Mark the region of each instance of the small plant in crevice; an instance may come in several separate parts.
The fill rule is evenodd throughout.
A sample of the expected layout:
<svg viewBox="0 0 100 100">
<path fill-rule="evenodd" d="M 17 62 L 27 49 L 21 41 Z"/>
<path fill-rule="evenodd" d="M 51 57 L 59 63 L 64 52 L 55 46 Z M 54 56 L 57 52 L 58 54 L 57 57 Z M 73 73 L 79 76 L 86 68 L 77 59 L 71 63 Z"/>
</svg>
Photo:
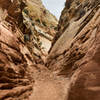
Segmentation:
<svg viewBox="0 0 100 100">
<path fill-rule="evenodd" d="M 58 28 L 56 27 L 54 27 L 54 30 L 58 30 Z"/>
<path fill-rule="evenodd" d="M 44 21 L 41 23 L 45 26 L 47 26 L 45 21 Z"/>
<path fill-rule="evenodd" d="M 42 42 L 39 42 L 39 45 L 42 46 Z"/>
<path fill-rule="evenodd" d="M 40 19 L 36 19 L 36 22 L 40 23 Z"/>
<path fill-rule="evenodd" d="M 29 13 L 27 9 L 25 9 L 22 11 L 28 15 Z"/>
<path fill-rule="evenodd" d="M 33 21 L 32 24 L 33 27 L 35 25 Z"/>
<path fill-rule="evenodd" d="M 52 26 L 51 24 L 50 28 L 54 28 L 53 24 Z"/>
<path fill-rule="evenodd" d="M 24 40 L 25 42 L 30 41 L 30 38 L 28 34 L 25 34 L 24 36 Z"/>
</svg>

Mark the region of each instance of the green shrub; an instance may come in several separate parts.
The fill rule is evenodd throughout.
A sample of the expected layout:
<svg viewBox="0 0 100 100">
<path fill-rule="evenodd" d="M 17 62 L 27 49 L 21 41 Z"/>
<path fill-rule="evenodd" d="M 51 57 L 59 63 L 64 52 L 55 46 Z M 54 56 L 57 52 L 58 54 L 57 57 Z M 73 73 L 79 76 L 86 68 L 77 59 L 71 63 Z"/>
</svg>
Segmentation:
<svg viewBox="0 0 100 100">
<path fill-rule="evenodd" d="M 28 15 L 28 11 L 29 10 L 25 9 L 22 11 Z"/>
<path fill-rule="evenodd" d="M 54 26 L 54 30 L 57 30 L 59 28 L 55 27 Z"/>
</svg>

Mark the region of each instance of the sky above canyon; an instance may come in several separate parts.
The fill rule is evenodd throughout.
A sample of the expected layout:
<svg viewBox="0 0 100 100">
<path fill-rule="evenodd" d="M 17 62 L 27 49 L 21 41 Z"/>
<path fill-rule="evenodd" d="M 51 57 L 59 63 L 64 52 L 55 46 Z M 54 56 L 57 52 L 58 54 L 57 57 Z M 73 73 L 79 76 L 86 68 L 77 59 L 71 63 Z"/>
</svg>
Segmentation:
<svg viewBox="0 0 100 100">
<path fill-rule="evenodd" d="M 64 4 L 66 0 L 42 0 L 42 1 L 44 5 L 51 13 L 57 17 L 58 20 L 60 16 L 61 14 L 62 9 L 63 11 L 64 5 Z"/>
</svg>

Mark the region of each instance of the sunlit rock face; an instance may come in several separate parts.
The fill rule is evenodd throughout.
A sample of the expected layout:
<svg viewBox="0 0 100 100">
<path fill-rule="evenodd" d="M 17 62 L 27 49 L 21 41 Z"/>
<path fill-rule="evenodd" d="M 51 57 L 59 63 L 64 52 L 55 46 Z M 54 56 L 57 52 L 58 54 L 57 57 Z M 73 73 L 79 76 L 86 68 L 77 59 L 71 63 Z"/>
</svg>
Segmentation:
<svg viewBox="0 0 100 100">
<path fill-rule="evenodd" d="M 48 53 L 49 50 L 51 46 L 51 42 L 53 38 L 54 37 L 56 32 L 55 28 L 57 27 L 58 22 L 55 16 L 51 14 L 48 10 L 46 10 L 41 1 L 42 0 L 27 0 L 25 3 L 26 7 L 24 8 L 22 12 L 23 18 L 23 22 L 26 28 L 25 27 L 25 32 L 27 36 L 28 37 L 30 38 L 31 43 L 30 41 L 28 44 L 28 48 L 32 50 L 30 51 L 35 51 L 31 53 L 34 55 L 34 53 L 36 57 L 36 55 L 42 57 L 40 58 L 45 58 L 45 57 Z M 29 32 L 29 36 L 27 35 L 28 31 Z"/>
<path fill-rule="evenodd" d="M 80 33 L 90 21 L 91 21 L 98 10 L 99 9 L 99 5 L 100 1 L 98 0 L 95 3 L 94 0 L 87 1 L 85 0 L 80 0 L 82 1 L 79 0 L 75 1 L 73 0 L 69 2 L 69 0 L 67 0 L 65 4 L 65 7 L 63 11 L 62 10 L 62 14 L 59 22 L 58 28 L 61 27 L 65 27 L 67 23 L 69 23 L 67 27 L 66 27 L 64 32 L 63 29 L 59 29 L 59 31 L 56 35 L 54 39 L 55 40 L 56 40 L 56 36 L 58 35 L 60 34 L 60 35 L 60 36 L 56 42 L 51 49 L 50 53 L 48 57 L 48 59 L 59 57 L 58 55 L 60 55 L 64 53 L 64 54 L 69 51 L 70 51 L 73 46 L 76 43 L 72 42 L 77 39 L 77 38 Z M 85 52 L 87 52 L 88 48 L 89 47 L 84 47 L 82 51 L 83 52 L 82 56 L 84 56 Z M 79 44 L 83 45 L 87 46 L 83 43 L 79 43 Z M 81 12 L 83 11 L 84 13 L 82 16 Z M 69 20 L 67 21 L 62 21 L 66 19 L 67 19 Z M 76 47 L 79 46 L 80 48 L 80 45 L 78 45 L 78 42 Z M 89 33 L 87 30 L 86 35 Z M 86 38 L 84 35 L 83 39 Z M 90 35 L 88 38 L 89 38 L 92 36 Z M 61 35 L 60 33 L 62 30 Z M 88 40 L 87 38 L 86 42 Z M 69 3 L 69 7 L 68 5 Z M 83 10 L 81 10 L 82 8 Z M 80 3 L 77 3 L 78 2 Z"/>
<path fill-rule="evenodd" d="M 70 79 L 70 89 L 69 93 L 68 100 L 91 100 L 91 99 L 95 100 L 99 100 L 100 96 L 99 91 L 100 84 L 99 73 L 100 72 L 99 65 L 100 67 L 99 59 L 100 55 L 99 54 L 99 46 L 100 36 L 99 38 L 100 32 L 100 1 L 98 0 L 94 1 L 96 0 L 66 0 L 65 7 L 60 18 L 58 29 L 59 30 L 54 39 L 53 45 L 48 56 L 46 65 L 47 65 L 48 68 L 58 75 L 60 75 L 71 78 Z"/>
<path fill-rule="evenodd" d="M 57 27 L 58 22 L 55 16 L 51 14 L 48 10 L 46 10 L 41 1 L 41 0 L 10 0 L 4 1 L 6 0 L 1 0 L 0 3 L 0 12 L 2 16 L 1 15 L 1 20 L 5 20 L 10 23 L 14 23 L 19 27 L 23 34 L 22 35 L 23 38 L 21 38 L 23 42 L 25 42 L 28 48 L 31 52 L 33 56 L 36 56 L 36 58 L 40 56 L 41 58 L 43 55 L 43 58 L 47 55 L 49 50 L 51 46 L 51 42 L 53 38 L 54 37 L 56 32 L 55 28 Z M 46 44 L 45 42 L 46 40 Z M 49 47 L 46 47 L 47 46 Z"/>
<path fill-rule="evenodd" d="M 94 1 L 96 0 L 66 0 L 65 4 L 65 8 L 64 8 L 60 17 L 59 23 L 58 26 L 58 32 L 55 37 L 53 41 L 53 45 L 58 39 L 65 31 L 69 26 L 70 24 L 79 20 L 91 9 L 92 10 L 96 5 L 97 7 L 97 5 L 99 2 L 99 0 Z M 87 22 L 88 24 L 89 19 L 90 19 L 92 18 L 88 18 Z M 86 20 L 84 24 L 83 27 L 86 23 Z M 89 16 L 92 17 L 92 16 L 93 15 Z"/>
<path fill-rule="evenodd" d="M 26 9 L 30 12 L 28 13 L 31 18 L 36 22 L 36 21 L 39 22 L 40 20 L 40 24 L 44 25 L 45 24 L 47 26 L 51 27 L 55 27 L 56 26 L 58 22 L 55 16 L 50 13 L 44 6 L 41 1 L 42 0 L 27 0 L 26 5 L 27 3 L 27 5 Z"/>
</svg>

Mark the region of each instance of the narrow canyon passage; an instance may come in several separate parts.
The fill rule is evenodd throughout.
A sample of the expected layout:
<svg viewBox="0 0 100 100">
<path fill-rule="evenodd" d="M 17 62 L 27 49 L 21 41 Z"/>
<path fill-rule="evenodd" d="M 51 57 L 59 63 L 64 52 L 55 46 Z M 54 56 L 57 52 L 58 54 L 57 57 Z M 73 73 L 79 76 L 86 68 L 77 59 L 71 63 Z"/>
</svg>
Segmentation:
<svg viewBox="0 0 100 100">
<path fill-rule="evenodd" d="M 41 0 L 0 0 L 0 100 L 100 100 L 100 0 L 66 0 L 63 6 L 64 8 L 58 21 L 56 17 L 45 8 Z M 55 2 L 58 3 L 58 1 Z"/>
</svg>

